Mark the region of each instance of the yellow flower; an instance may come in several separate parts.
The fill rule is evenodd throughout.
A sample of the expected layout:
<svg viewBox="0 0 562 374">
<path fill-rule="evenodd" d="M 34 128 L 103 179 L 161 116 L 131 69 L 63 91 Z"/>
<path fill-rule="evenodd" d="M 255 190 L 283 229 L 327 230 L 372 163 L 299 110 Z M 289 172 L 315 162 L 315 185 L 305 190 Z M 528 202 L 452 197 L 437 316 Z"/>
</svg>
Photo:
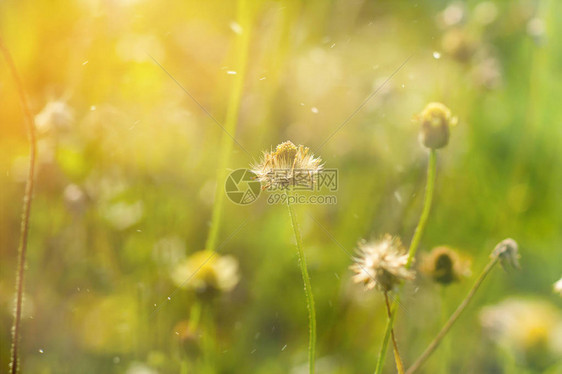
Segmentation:
<svg viewBox="0 0 562 374">
<path fill-rule="evenodd" d="M 223 292 L 227 292 L 233 289 L 239 281 L 238 266 L 238 261 L 232 256 L 222 256 L 207 250 L 203 250 L 194 253 L 184 261 L 180 262 L 172 272 L 172 279 L 177 286 L 182 288 L 195 290 L 196 292 L 203 293 L 218 291 Z"/>
<path fill-rule="evenodd" d="M 315 156 L 310 152 L 309 148 L 302 145 L 296 146 L 291 141 L 287 141 L 278 145 L 275 151 L 265 152 L 260 163 L 252 166 L 252 171 L 257 177 L 260 182 L 264 183 L 263 189 L 288 188 L 296 186 L 303 187 L 312 187 L 315 177 L 322 169 L 321 159 Z"/>
<path fill-rule="evenodd" d="M 399 238 L 386 234 L 380 241 L 372 242 L 363 241 L 359 242 L 357 251 L 359 255 L 350 269 L 355 272 L 353 279 L 355 283 L 361 283 L 365 285 L 366 289 L 372 289 L 376 287 L 380 290 L 385 292 L 390 291 L 402 280 L 410 280 L 414 278 L 414 272 L 406 268 L 407 256 Z"/>
</svg>

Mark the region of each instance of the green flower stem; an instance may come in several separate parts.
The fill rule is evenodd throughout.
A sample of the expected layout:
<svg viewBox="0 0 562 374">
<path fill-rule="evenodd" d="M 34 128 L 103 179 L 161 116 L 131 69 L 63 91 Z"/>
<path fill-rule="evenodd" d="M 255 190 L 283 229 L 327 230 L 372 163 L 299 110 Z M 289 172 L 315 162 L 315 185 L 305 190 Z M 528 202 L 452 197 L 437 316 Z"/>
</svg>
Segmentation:
<svg viewBox="0 0 562 374">
<path fill-rule="evenodd" d="M 448 311 L 447 304 L 447 285 L 440 285 L 441 307 L 440 325 L 444 325 L 447 320 Z M 449 374 L 449 369 L 448 371 L 450 356 L 450 346 L 449 342 L 445 342 L 443 346 L 442 351 L 443 353 L 440 358 L 440 369 L 442 374 Z"/>
<path fill-rule="evenodd" d="M 391 330 L 391 335 L 393 346 L 396 366 L 398 374 L 404 374 L 404 368 L 402 360 L 399 353 L 398 346 L 395 336 L 394 329 Z M 384 292 L 386 306 L 388 314 L 390 318 L 391 308 L 389 300 L 388 293 L 388 292 Z"/>
<path fill-rule="evenodd" d="M 436 150 L 431 149 L 429 155 L 424 203 L 421 215 L 409 248 L 408 257 L 406 267 L 410 268 L 412 264 L 429 216 L 432 201 L 434 189 L 436 170 Z M 379 355 L 375 372 L 375 374 L 380 374 L 383 368 L 389 341 L 392 332 L 397 310 L 397 307 L 400 301 L 400 296 L 402 287 L 401 285 L 395 296 L 390 315 L 386 326 L 385 333 Z"/>
<path fill-rule="evenodd" d="M 19 345 L 22 309 L 23 305 L 23 294 L 26 256 L 31 208 L 34 185 L 37 146 L 34 122 L 22 81 L 21 81 L 14 62 L 9 51 L 0 37 L 0 51 L 3 55 L 8 65 L 8 69 L 15 82 L 23 112 L 30 147 L 29 165 L 23 201 L 23 210 L 21 218 L 16 278 L 16 289 L 14 319 L 12 329 L 12 344 L 10 362 L 10 374 L 16 374 L 19 370 Z"/>
<path fill-rule="evenodd" d="M 217 173 L 217 184 L 210 228 L 205 247 L 208 251 L 214 251 L 216 247 L 222 215 L 225 195 L 223 185 L 226 178 L 226 172 L 229 159 L 232 152 L 234 141 L 228 134 L 234 135 L 236 131 L 243 89 L 248 62 L 251 28 L 251 8 L 252 4 L 245 0 L 238 1 L 238 22 L 243 28 L 242 34 L 238 36 L 237 50 L 236 69 L 237 74 L 232 77 L 234 81 L 230 92 L 224 125 L 225 134 L 223 132 L 219 148 L 220 150 Z"/>
<path fill-rule="evenodd" d="M 218 363 L 216 355 L 217 351 L 216 330 L 214 319 L 213 308 L 209 305 L 204 305 L 199 313 L 201 313 L 199 317 L 202 330 L 202 339 L 201 343 L 203 350 L 202 373 L 208 374 L 217 373 L 217 363 Z"/>
<path fill-rule="evenodd" d="M 434 339 L 414 363 L 407 371 L 406 374 L 413 374 L 427 359 L 435 350 L 469 303 L 484 280 L 499 260 L 499 256 L 496 256 L 488 263 L 478 278 L 465 298 L 457 308 Z"/>
<path fill-rule="evenodd" d="M 408 259 L 406 267 L 410 268 L 415 258 L 416 253 L 428 219 L 431 207 L 433 197 L 436 172 L 436 161 L 437 157 L 436 150 L 431 149 L 429 155 L 427 174 L 425 197 L 421 216 L 410 245 L 408 255 Z"/>
<path fill-rule="evenodd" d="M 303 247 L 302 239 L 296 215 L 294 209 L 289 200 L 289 192 L 286 196 L 287 200 L 287 204 L 296 241 L 296 245 L 298 253 L 298 260 L 303 280 L 308 312 L 309 322 L 309 347 L 308 351 L 309 365 L 309 373 L 314 374 L 315 370 L 315 357 L 316 335 L 316 318 L 314 300 L 304 252 Z"/>
</svg>

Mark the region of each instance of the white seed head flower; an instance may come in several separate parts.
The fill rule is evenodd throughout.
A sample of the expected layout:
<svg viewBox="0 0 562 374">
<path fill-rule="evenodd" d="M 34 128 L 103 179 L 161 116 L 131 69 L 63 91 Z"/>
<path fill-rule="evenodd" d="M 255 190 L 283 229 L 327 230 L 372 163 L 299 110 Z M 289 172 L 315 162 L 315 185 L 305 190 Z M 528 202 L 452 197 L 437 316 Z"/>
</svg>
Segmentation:
<svg viewBox="0 0 562 374">
<path fill-rule="evenodd" d="M 410 280 L 414 278 L 414 272 L 406 267 L 408 256 L 399 238 L 386 234 L 381 240 L 374 242 L 359 241 L 357 251 L 359 256 L 355 258 L 355 263 L 349 268 L 356 273 L 353 278 L 355 283 L 361 283 L 365 285 L 366 289 L 378 288 L 379 290 L 387 292 L 392 290 L 397 284 L 403 280 Z"/>
<path fill-rule="evenodd" d="M 287 141 L 278 145 L 274 151 L 268 152 L 264 152 L 263 158 L 260 163 L 256 165 L 252 165 L 252 171 L 257 177 L 260 182 L 264 183 L 262 189 L 288 188 L 296 186 L 303 187 L 312 187 L 315 178 L 323 167 L 321 158 L 315 156 L 310 152 L 309 148 L 302 145 L 296 146 L 290 141 Z"/>
<path fill-rule="evenodd" d="M 562 296 L 562 277 L 561 279 L 554 283 L 553 287 L 553 291 L 557 294 L 561 296 Z"/>
</svg>

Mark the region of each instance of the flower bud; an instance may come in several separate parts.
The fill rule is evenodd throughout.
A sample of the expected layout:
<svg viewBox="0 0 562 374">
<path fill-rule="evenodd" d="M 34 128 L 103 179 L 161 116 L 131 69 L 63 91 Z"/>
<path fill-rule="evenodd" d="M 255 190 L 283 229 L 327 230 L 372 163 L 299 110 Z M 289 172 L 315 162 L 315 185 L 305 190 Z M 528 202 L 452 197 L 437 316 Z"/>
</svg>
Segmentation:
<svg viewBox="0 0 562 374">
<path fill-rule="evenodd" d="M 516 241 L 510 238 L 507 238 L 497 244 L 491 255 L 491 258 L 499 258 L 503 268 L 506 269 L 512 267 L 518 269 L 520 268 L 519 261 L 520 256 L 518 252 L 518 245 Z"/>
<path fill-rule="evenodd" d="M 465 277 L 470 276 L 470 263 L 459 255 L 456 251 L 446 246 L 441 246 L 435 248 L 423 258 L 420 270 L 436 282 L 445 286 L 458 281 Z"/>
<path fill-rule="evenodd" d="M 451 111 L 443 103 L 432 102 L 427 105 L 421 113 L 413 118 L 421 125 L 419 137 L 421 143 L 426 147 L 432 149 L 438 149 L 447 145 L 449 140 L 450 126 L 456 125 L 457 119 L 451 115 Z"/>
</svg>

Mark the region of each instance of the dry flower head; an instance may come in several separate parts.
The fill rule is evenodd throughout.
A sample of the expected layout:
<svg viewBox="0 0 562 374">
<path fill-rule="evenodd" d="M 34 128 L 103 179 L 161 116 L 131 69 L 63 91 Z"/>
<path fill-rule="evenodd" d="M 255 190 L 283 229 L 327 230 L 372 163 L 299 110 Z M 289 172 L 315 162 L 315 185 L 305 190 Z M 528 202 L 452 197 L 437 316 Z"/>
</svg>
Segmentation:
<svg viewBox="0 0 562 374">
<path fill-rule="evenodd" d="M 355 259 L 355 263 L 349 268 L 356 273 L 353 277 L 354 283 L 361 283 L 365 285 L 366 289 L 371 289 L 375 288 L 386 292 L 390 291 L 399 283 L 404 280 L 410 280 L 414 278 L 414 272 L 406 267 L 408 256 L 399 238 L 386 234 L 381 240 L 373 242 L 362 241 L 358 243 L 358 255 Z"/>
<path fill-rule="evenodd" d="M 252 166 L 252 171 L 260 182 L 264 183 L 262 189 L 288 188 L 296 186 L 307 187 L 311 187 L 317 174 L 322 170 L 322 160 L 318 157 L 314 157 L 309 148 L 302 145 L 295 146 L 290 140 L 280 144 L 276 147 L 275 151 L 265 152 L 260 163 Z"/>
</svg>

